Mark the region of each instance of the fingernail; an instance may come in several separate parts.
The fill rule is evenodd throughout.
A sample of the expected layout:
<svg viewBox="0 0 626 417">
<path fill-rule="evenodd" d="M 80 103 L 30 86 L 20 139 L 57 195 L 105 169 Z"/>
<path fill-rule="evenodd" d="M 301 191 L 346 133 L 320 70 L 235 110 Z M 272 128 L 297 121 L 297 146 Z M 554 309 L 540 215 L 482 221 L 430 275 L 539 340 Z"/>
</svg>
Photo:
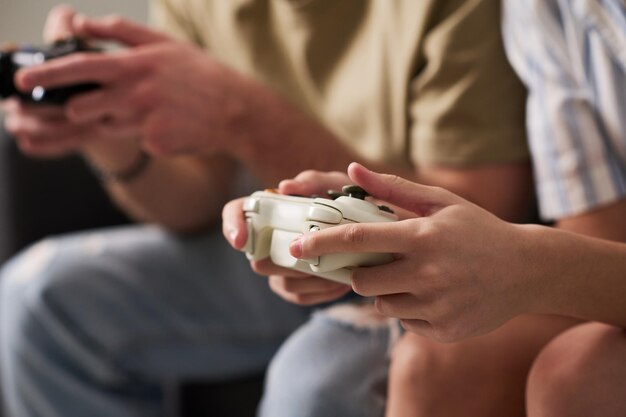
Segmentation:
<svg viewBox="0 0 626 417">
<path fill-rule="evenodd" d="M 229 228 L 228 235 L 230 240 L 233 245 L 236 241 L 238 234 L 238 233 L 237 229 L 231 228 L 230 230 Z"/>
<path fill-rule="evenodd" d="M 83 31 L 87 29 L 94 21 L 93 19 L 89 18 L 90 17 L 84 14 L 77 14 L 74 19 L 74 28 Z"/>
<path fill-rule="evenodd" d="M 35 87 L 34 82 L 34 77 L 28 72 L 27 71 L 29 70 L 20 70 L 16 75 L 15 80 L 18 88 L 21 89 L 25 90 L 30 89 Z"/>
<path fill-rule="evenodd" d="M 302 257 L 303 250 L 302 247 L 302 237 L 298 237 L 291 242 L 289 247 L 290 253 L 293 257 L 298 258 Z"/>
</svg>

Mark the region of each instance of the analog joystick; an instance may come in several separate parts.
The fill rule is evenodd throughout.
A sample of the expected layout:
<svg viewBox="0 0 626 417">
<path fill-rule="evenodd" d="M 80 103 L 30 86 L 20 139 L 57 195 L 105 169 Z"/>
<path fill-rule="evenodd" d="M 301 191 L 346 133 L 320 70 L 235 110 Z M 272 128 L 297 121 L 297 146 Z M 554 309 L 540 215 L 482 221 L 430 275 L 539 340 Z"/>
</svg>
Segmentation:
<svg viewBox="0 0 626 417">
<path fill-rule="evenodd" d="M 364 200 L 369 194 L 361 187 L 357 185 L 347 185 L 343 187 L 342 188 L 342 192 L 350 197 L 359 199 L 360 200 Z"/>
</svg>

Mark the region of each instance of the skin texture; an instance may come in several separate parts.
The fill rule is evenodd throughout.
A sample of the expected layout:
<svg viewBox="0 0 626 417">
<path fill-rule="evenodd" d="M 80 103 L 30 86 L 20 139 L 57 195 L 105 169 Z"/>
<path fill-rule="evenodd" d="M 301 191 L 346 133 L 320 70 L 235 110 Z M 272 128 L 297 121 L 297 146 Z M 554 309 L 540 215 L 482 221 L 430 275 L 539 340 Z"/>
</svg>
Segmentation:
<svg viewBox="0 0 626 417">
<path fill-rule="evenodd" d="M 122 171 L 133 163 L 142 147 L 154 156 L 148 170 L 139 178 L 127 184 L 107 184 L 111 194 L 124 209 L 139 220 L 155 222 L 178 232 L 200 231 L 218 220 L 222 205 L 231 197 L 232 179 L 237 164 L 245 165 L 269 185 L 299 172 L 304 165 L 326 170 L 343 166 L 356 157 L 330 132 L 278 95 L 222 65 L 198 48 L 115 16 L 95 20 L 78 15 L 65 5 L 51 11 L 45 31 L 47 42 L 71 34 L 121 43 L 125 49 L 105 54 L 76 54 L 17 72 L 16 82 L 20 89 L 28 90 L 36 85 L 47 87 L 88 81 L 102 84 L 102 89 L 73 97 L 63 108 L 47 108 L 23 105 L 13 100 L 4 101 L 5 125 L 25 154 L 40 157 L 55 157 L 70 153 L 80 153 L 93 164 L 105 170 Z M 292 137 L 289 146 L 281 145 L 277 138 Z"/>
<path fill-rule="evenodd" d="M 117 42 L 125 48 L 105 54 L 75 54 L 17 72 L 16 83 L 21 90 L 28 90 L 38 85 L 45 87 L 94 81 L 102 85 L 101 89 L 73 97 L 62 109 L 27 106 L 11 100 L 3 103 L 6 127 L 25 154 L 41 157 L 55 157 L 70 153 L 80 153 L 96 166 L 109 171 L 123 171 L 133 163 L 142 147 L 154 156 L 149 168 L 141 177 L 127 184 L 107 184 L 110 193 L 125 210 L 139 220 L 158 223 L 178 232 L 200 231 L 218 220 L 222 205 L 231 198 L 232 178 L 238 164 L 246 166 L 269 187 L 281 179 L 294 177 L 304 166 L 323 171 L 342 169 L 351 161 L 360 160 L 374 166 L 379 165 L 361 159 L 324 127 L 282 97 L 214 60 L 201 49 L 115 16 L 93 19 L 78 15 L 65 5 L 51 11 L 45 31 L 47 42 L 73 33 L 88 38 Z M 482 199 L 514 217 L 527 206 L 530 194 L 529 167 L 527 163 L 513 163 L 469 169 L 434 166 L 420 167 L 419 172 L 398 169 L 397 173 L 409 178 L 432 179 L 461 194 Z M 489 197 L 508 191 L 511 182 L 519 192 L 507 199 Z M 488 180 L 497 192 L 488 194 L 476 185 Z"/>
<path fill-rule="evenodd" d="M 373 196 L 414 213 L 414 217 L 383 227 L 378 224 L 342 226 L 309 235 L 292 243 L 291 255 L 307 258 L 342 251 L 393 252 L 397 259 L 389 265 L 357 269 L 353 275 L 353 289 L 363 295 L 376 297 L 376 305 L 381 313 L 400 318 L 405 328 L 414 332 L 406 335 L 395 348 L 390 373 L 388 416 L 413 415 L 503 415 L 524 415 L 524 401 L 528 404 L 528 415 L 592 415 L 601 409 L 604 415 L 620 415 L 626 405 L 621 399 L 626 373 L 623 360 L 626 349 L 626 338 L 622 328 L 593 323 L 576 327 L 551 340 L 581 320 L 600 320 L 623 327 L 626 322 L 623 307 L 626 290 L 622 278 L 626 265 L 626 246 L 608 240 L 624 240 L 623 201 L 560 223 L 559 227 L 570 231 L 534 226 L 522 226 L 506 223 L 476 206 L 442 189 L 413 184 L 395 176 L 375 174 L 354 163 L 349 170 L 350 179 L 368 190 Z M 607 240 L 593 239 L 570 232 L 593 234 Z M 519 316 L 525 313 L 547 313 L 551 316 Z M 490 381 L 498 381 L 499 387 L 490 385 Z M 528 379 L 528 395 L 523 387 Z"/>
<path fill-rule="evenodd" d="M 520 226 L 505 222 L 475 205 L 441 188 L 419 185 L 392 175 L 376 174 L 354 163 L 348 170 L 351 179 L 379 199 L 401 207 L 413 213 L 416 217 L 389 224 L 356 224 L 340 226 L 297 238 L 290 246 L 291 255 L 300 258 L 309 258 L 337 252 L 391 252 L 397 259 L 386 265 L 355 269 L 352 276 L 352 288 L 360 295 L 376 298 L 376 306 L 382 314 L 399 318 L 407 329 L 439 341 L 452 342 L 491 331 L 521 313 L 539 313 L 560 314 L 583 319 L 599 319 L 625 326 L 626 318 L 622 306 L 625 290 L 619 279 L 626 265 L 625 246 L 539 226 Z M 615 289 L 604 296 L 593 291 L 599 281 Z M 600 267 L 593 261 L 599 257 L 604 261 Z M 589 293 L 603 298 L 589 298 Z M 588 279 L 593 270 L 594 281 Z M 564 292 L 565 285 L 572 288 Z"/>
<path fill-rule="evenodd" d="M 531 365 L 538 352 L 555 335 L 576 323 L 576 320 L 545 316 L 525 316 L 513 320 L 494 332 L 462 342 L 442 344 L 426 337 L 411 333 L 404 334 L 393 352 L 389 376 L 387 416 L 420 416 L 445 415 L 484 416 L 525 416 L 524 389 Z M 273 290 L 288 301 L 303 304 L 311 304 L 331 300 L 350 288 L 318 278 L 305 276 L 281 269 L 264 260 L 253 264 L 253 268 L 262 275 L 269 275 Z M 335 172 L 327 174 L 308 170 L 294 179 L 281 182 L 279 188 L 282 193 L 320 194 L 326 189 L 360 181 L 357 177 Z M 223 212 L 224 233 L 235 248 L 242 247 L 246 240 L 240 199 L 227 204 Z M 437 193 L 480 213 L 486 219 L 507 230 L 510 225 L 474 205 L 439 188 L 434 188 Z M 433 211 L 434 207 L 428 204 L 407 210 L 389 203 L 406 223 L 420 220 L 417 216 Z M 441 258 L 446 264 L 450 257 L 447 251 Z M 338 239 L 359 235 L 342 233 Z M 479 247 L 485 242 L 481 239 Z"/>
<path fill-rule="evenodd" d="M 604 415 L 620 415 L 626 405 L 620 400 L 626 378 L 623 356 L 626 351 L 626 337 L 622 328 L 626 322 L 623 306 L 626 290 L 622 278 L 626 265 L 626 246 L 607 239 L 619 240 L 623 232 L 624 201 L 560 223 L 561 230 L 531 225 L 523 226 L 507 223 L 444 189 L 413 184 L 396 176 L 375 174 L 354 163 L 348 171 L 351 182 L 361 185 L 377 198 L 395 206 L 403 220 L 394 224 L 363 224 L 331 228 L 293 241 L 291 255 L 306 258 L 343 251 L 393 252 L 397 259 L 389 265 L 356 269 L 353 275 L 353 289 L 363 295 L 376 297 L 376 306 L 382 314 L 400 318 L 408 332 L 398 343 L 392 355 L 387 416 L 472 415 L 525 415 L 523 404 L 528 403 L 528 416 L 592 415 L 601 409 Z M 294 180 L 282 181 L 280 190 L 287 193 L 295 191 L 315 191 L 310 184 L 330 185 L 347 181 L 338 173 L 325 174 L 309 172 Z M 563 331 L 578 323 L 583 319 L 613 323 L 620 327 L 591 323 L 576 327 L 558 336 Z M 278 285 L 286 299 L 288 279 L 283 278 Z M 608 240 L 588 238 L 579 233 L 595 234 Z M 294 285 L 288 288 L 293 293 L 305 292 Z M 529 316 L 525 313 L 545 313 L 551 316 Z M 307 301 L 306 295 L 299 299 L 289 295 L 296 302 Z M 523 389 L 528 380 L 528 393 Z"/>
</svg>

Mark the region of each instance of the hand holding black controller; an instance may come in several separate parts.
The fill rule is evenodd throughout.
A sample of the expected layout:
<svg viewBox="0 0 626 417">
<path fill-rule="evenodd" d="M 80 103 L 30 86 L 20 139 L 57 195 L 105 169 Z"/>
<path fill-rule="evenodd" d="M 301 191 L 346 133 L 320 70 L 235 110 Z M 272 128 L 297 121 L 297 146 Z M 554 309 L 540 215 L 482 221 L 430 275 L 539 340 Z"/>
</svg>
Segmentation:
<svg viewBox="0 0 626 417">
<path fill-rule="evenodd" d="M 43 47 L 21 46 L 0 50 L 0 99 L 15 96 L 26 102 L 58 105 L 62 105 L 73 95 L 99 88 L 98 84 L 92 83 L 68 86 L 47 90 L 38 86 L 29 93 L 20 92 L 16 87 L 14 79 L 17 71 L 21 68 L 42 64 L 46 61 L 79 52 L 96 52 L 100 50 L 88 46 L 84 40 L 76 37 L 71 37 Z"/>
</svg>

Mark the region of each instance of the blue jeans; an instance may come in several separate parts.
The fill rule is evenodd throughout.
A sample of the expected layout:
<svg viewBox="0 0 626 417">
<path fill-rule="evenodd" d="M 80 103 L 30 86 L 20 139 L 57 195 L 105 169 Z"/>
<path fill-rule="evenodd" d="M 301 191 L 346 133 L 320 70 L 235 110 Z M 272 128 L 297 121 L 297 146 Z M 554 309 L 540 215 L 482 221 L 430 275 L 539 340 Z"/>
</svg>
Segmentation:
<svg viewBox="0 0 626 417">
<path fill-rule="evenodd" d="M 122 228 L 76 234 L 42 241 L 20 254 L 1 270 L 0 341 L 5 400 L 12 417 L 96 417 L 159 416 L 164 414 L 163 405 L 168 388 L 187 378 L 201 378 L 213 380 L 244 375 L 263 370 L 284 339 L 307 319 L 309 311 L 282 301 L 269 290 L 266 280 L 253 274 L 244 256 L 230 248 L 218 230 L 195 238 L 181 238 L 150 226 L 131 226 Z"/>
<path fill-rule="evenodd" d="M 389 364 L 389 353 L 395 341 L 399 338 L 401 331 L 398 321 L 378 316 L 371 304 L 354 301 L 348 304 L 342 303 L 316 312 L 311 320 L 297 330 L 282 346 L 270 364 L 266 381 L 265 394 L 259 411 L 260 417 L 325 417 L 330 416 L 353 417 L 383 417 L 386 399 L 387 379 Z"/>
</svg>

